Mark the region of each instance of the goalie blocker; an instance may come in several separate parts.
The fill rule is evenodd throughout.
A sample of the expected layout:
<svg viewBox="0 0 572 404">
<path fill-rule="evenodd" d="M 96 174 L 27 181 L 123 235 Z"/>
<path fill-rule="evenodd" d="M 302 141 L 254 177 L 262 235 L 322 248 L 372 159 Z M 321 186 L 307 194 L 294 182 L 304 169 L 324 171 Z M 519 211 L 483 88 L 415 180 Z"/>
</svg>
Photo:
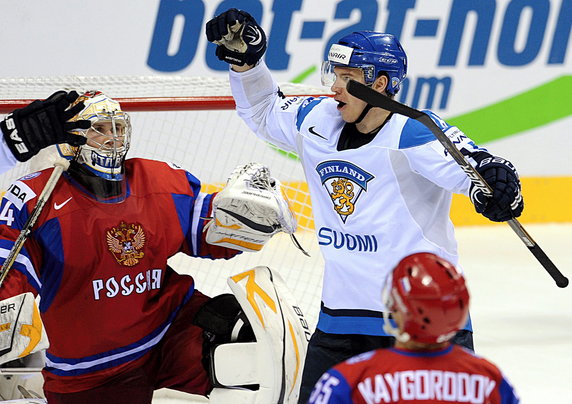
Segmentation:
<svg viewBox="0 0 572 404">
<path fill-rule="evenodd" d="M 301 378 L 310 330 L 301 310 L 297 305 L 279 274 L 267 267 L 260 266 L 228 278 L 228 284 L 234 295 L 227 294 L 215 297 L 201 308 L 195 319 L 195 324 L 203 328 L 205 332 L 204 361 L 209 372 L 214 388 L 209 397 L 209 402 L 215 404 L 297 404 Z"/>
<path fill-rule="evenodd" d="M 258 163 L 250 163 L 236 167 L 229 177 L 225 188 L 217 194 L 213 200 L 213 217 L 206 227 L 206 241 L 211 244 L 248 252 L 259 251 L 274 234 L 283 231 L 291 235 L 296 231 L 297 223 L 281 185 L 278 180 L 270 176 L 268 168 Z"/>
</svg>

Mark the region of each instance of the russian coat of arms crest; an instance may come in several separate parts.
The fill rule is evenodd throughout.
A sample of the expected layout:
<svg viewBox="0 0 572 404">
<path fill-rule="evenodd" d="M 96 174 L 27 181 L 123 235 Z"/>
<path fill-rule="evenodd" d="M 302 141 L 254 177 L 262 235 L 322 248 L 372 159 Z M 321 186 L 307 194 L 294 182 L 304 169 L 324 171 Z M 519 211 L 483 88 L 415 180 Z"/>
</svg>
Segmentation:
<svg viewBox="0 0 572 404">
<path fill-rule="evenodd" d="M 107 231 L 106 238 L 109 250 L 113 255 L 119 264 L 126 266 L 133 266 L 139 263 L 140 259 L 144 257 L 144 252 L 140 251 L 144 246 L 146 240 L 144 230 L 140 224 L 128 224 L 122 221 L 121 221 L 119 225 Z"/>
</svg>

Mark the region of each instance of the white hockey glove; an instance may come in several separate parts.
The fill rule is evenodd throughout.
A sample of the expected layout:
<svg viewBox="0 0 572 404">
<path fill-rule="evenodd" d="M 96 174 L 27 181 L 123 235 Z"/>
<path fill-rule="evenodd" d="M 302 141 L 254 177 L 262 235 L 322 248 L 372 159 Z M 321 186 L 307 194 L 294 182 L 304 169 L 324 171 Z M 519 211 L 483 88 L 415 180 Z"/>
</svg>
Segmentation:
<svg viewBox="0 0 572 404">
<path fill-rule="evenodd" d="M 231 174 L 224 189 L 216 195 L 213 201 L 213 218 L 206 226 L 206 240 L 209 244 L 221 246 L 238 250 L 252 252 L 259 251 L 274 234 L 282 231 L 292 235 L 297 227 L 297 223 L 280 183 L 277 179 L 271 177 L 268 168 L 258 163 L 251 163 L 244 165 L 238 166 Z"/>
<path fill-rule="evenodd" d="M 24 357 L 39 350 L 46 349 L 49 345 L 47 337 L 33 294 L 28 292 L 0 301 L 0 365 L 15 359 Z"/>
</svg>

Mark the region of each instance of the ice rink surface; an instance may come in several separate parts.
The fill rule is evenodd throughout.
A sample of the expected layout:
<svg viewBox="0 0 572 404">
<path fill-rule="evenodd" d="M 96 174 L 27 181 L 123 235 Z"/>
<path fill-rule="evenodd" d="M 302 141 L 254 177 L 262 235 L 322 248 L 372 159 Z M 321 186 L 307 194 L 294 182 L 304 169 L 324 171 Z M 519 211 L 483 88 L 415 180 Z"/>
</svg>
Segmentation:
<svg viewBox="0 0 572 404">
<path fill-rule="evenodd" d="M 559 289 L 535 258 L 507 225 L 494 225 L 483 227 L 458 227 L 456 231 L 462 266 L 465 272 L 471 294 L 471 313 L 473 324 L 476 353 L 496 363 L 503 371 L 514 386 L 524 404 L 550 403 L 555 404 L 567 404 L 572 402 L 572 287 Z M 567 277 L 572 278 L 572 224 L 556 224 L 552 225 L 525 225 L 526 230 Z M 169 391 L 159 391 L 153 402 L 159 404 L 177 404 L 206 401 L 189 400 L 188 396 Z"/>
</svg>

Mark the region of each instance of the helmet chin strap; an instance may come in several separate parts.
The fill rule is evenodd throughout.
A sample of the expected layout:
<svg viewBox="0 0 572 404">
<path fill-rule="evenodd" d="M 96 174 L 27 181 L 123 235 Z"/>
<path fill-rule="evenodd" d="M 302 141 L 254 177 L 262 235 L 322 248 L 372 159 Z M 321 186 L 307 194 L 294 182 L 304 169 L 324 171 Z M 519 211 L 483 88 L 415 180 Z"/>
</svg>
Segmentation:
<svg viewBox="0 0 572 404">
<path fill-rule="evenodd" d="M 373 108 L 372 105 L 368 104 L 367 103 L 359 117 L 353 123 L 356 125 L 362 122 L 362 121 L 370 110 Z"/>
<path fill-rule="evenodd" d="M 384 320 L 382 328 L 387 334 L 391 335 L 401 342 L 404 343 L 408 342 L 411 339 L 409 334 L 401 331 L 398 327 L 393 326 L 391 322 L 389 314 L 384 312 L 382 315 L 383 320 Z"/>
</svg>

